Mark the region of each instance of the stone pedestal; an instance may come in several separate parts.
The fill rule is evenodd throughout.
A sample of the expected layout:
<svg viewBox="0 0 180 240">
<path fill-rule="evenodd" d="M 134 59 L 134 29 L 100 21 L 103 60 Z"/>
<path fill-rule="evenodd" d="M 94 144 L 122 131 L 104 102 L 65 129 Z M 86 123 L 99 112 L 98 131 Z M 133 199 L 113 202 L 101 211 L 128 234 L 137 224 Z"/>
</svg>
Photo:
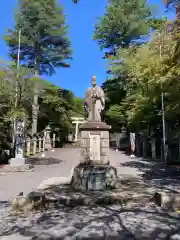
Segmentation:
<svg viewBox="0 0 180 240">
<path fill-rule="evenodd" d="M 24 166 L 26 164 L 27 164 L 26 158 L 22 157 L 17 157 L 15 158 L 11 158 L 9 161 L 9 163 L 11 167 L 15 167 Z"/>
<path fill-rule="evenodd" d="M 109 165 L 109 161 L 108 157 L 109 151 L 109 130 L 111 127 L 104 123 L 100 122 L 91 121 L 86 123 L 80 127 L 81 133 L 81 137 L 80 141 L 81 147 L 81 157 L 80 164 L 75 167 L 73 176 L 72 181 L 72 186 L 76 189 L 85 190 L 101 190 L 109 188 L 115 188 L 116 182 L 116 175 L 117 177 L 116 169 Z"/>
<path fill-rule="evenodd" d="M 107 165 L 85 165 L 81 164 L 75 167 L 73 176 L 72 181 L 72 185 L 75 189 L 84 190 L 97 190 L 112 189 L 116 187 L 116 184 L 117 172 L 115 168 L 111 166 Z"/>
<path fill-rule="evenodd" d="M 100 164 L 104 165 L 108 165 L 109 163 L 108 154 L 109 156 L 109 132 L 110 126 L 106 125 L 105 123 L 99 122 L 89 122 L 81 126 L 81 137 L 80 141 L 81 147 L 81 164 L 100 165 Z"/>
</svg>

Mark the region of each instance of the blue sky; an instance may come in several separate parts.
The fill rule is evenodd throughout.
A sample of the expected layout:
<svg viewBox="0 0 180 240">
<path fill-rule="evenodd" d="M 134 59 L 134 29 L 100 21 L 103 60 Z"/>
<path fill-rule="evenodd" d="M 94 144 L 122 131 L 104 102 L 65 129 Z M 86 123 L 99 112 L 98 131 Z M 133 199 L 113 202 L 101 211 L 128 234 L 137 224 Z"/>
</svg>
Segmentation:
<svg viewBox="0 0 180 240">
<path fill-rule="evenodd" d="M 97 81 L 99 85 L 105 80 L 106 76 L 106 61 L 102 59 L 103 54 L 100 50 L 96 41 L 92 41 L 92 37 L 95 23 L 98 17 L 103 15 L 107 1 L 108 0 L 80 0 L 79 4 L 73 4 L 71 0 L 61 0 L 60 2 L 63 4 L 67 18 L 67 22 L 70 26 L 69 33 L 70 38 L 72 42 L 73 54 L 73 60 L 71 63 L 71 69 L 59 69 L 54 76 L 47 78 L 48 79 L 57 85 L 71 90 L 78 96 L 83 97 L 87 87 L 89 87 L 92 75 L 97 75 Z M 14 22 L 13 17 L 15 7 L 16 8 L 18 0 L 3 0 L 1 4 L 0 13 L 1 18 L 0 25 L 0 37 L 5 33 L 7 29 L 12 27 Z M 8 49 L 1 37 L 0 40 L 0 59 L 8 59 Z M 156 4 L 157 8 L 156 11 L 156 15 L 161 15 L 161 16 L 165 14 L 163 9 L 162 0 L 148 0 L 152 4 Z M 167 14 L 172 17 L 173 13 L 171 12 Z"/>
</svg>

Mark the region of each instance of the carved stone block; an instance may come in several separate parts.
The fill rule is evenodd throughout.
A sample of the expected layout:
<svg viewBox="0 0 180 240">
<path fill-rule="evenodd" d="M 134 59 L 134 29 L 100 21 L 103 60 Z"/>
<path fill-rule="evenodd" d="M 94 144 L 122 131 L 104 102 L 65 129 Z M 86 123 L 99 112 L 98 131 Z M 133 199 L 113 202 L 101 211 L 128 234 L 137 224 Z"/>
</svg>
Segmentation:
<svg viewBox="0 0 180 240">
<path fill-rule="evenodd" d="M 101 148 L 101 155 L 104 156 L 108 156 L 109 152 L 109 148 Z"/>
<path fill-rule="evenodd" d="M 97 166 L 91 165 L 78 165 L 74 170 L 72 181 L 72 185 L 75 189 L 82 190 L 96 190 L 111 189 L 116 187 L 116 184 L 117 172 L 115 168 L 111 166 L 107 165 L 101 165 Z"/>
<path fill-rule="evenodd" d="M 101 148 L 109 148 L 109 139 L 105 139 L 105 138 L 101 140 Z"/>
</svg>

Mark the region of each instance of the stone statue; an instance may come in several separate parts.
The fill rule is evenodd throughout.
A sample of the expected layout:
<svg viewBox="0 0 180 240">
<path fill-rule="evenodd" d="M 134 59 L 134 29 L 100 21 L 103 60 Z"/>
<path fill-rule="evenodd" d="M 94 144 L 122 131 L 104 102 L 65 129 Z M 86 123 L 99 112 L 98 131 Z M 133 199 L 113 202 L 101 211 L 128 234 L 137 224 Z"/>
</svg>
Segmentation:
<svg viewBox="0 0 180 240">
<path fill-rule="evenodd" d="M 96 76 L 93 76 L 92 79 L 92 87 L 87 90 L 85 98 L 85 102 L 84 105 L 87 116 L 87 120 L 90 121 L 101 121 L 101 111 L 104 109 L 105 105 L 105 101 L 104 92 L 102 88 L 96 85 Z"/>
</svg>

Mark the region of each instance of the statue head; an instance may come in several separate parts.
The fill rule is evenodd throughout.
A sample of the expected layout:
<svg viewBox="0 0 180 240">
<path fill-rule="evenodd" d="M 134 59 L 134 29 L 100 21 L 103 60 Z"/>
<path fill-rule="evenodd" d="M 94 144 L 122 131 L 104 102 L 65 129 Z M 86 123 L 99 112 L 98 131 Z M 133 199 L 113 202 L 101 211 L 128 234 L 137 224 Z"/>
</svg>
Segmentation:
<svg viewBox="0 0 180 240">
<path fill-rule="evenodd" d="M 92 86 L 95 87 L 96 85 L 96 76 L 93 76 L 92 79 Z"/>
</svg>

